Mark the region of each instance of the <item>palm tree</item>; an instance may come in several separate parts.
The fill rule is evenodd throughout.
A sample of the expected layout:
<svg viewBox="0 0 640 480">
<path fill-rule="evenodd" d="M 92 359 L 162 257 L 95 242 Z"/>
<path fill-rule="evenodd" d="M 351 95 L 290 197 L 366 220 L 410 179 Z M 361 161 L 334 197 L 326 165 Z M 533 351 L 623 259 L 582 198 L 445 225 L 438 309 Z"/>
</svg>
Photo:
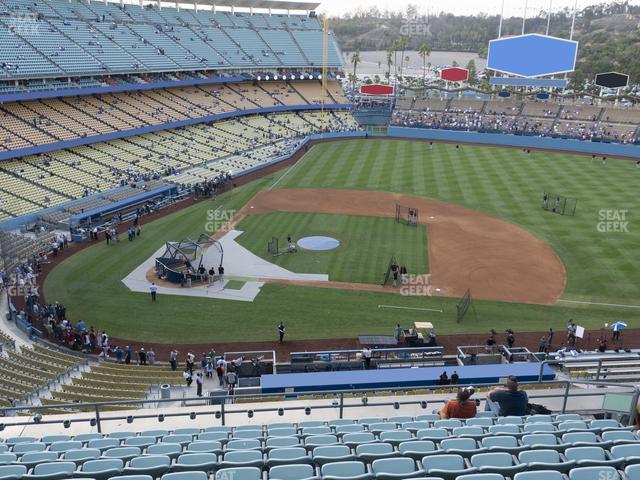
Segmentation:
<svg viewBox="0 0 640 480">
<path fill-rule="evenodd" d="M 408 44 L 408 41 L 407 37 L 401 36 L 399 40 L 399 48 L 402 52 L 401 58 L 401 62 L 402 62 L 402 58 L 404 58 L 405 50 Z M 402 63 L 401 65 L 400 72 L 400 76 L 402 76 L 402 70 L 403 72 Z"/>
<path fill-rule="evenodd" d="M 352 76 L 353 84 L 355 85 L 357 66 L 361 61 L 360 57 L 360 53 L 358 49 L 352 56 L 351 60 L 354 68 L 353 71 L 353 78 Z"/>
<path fill-rule="evenodd" d="M 386 56 L 388 70 L 387 73 L 387 79 L 391 78 L 390 77 L 390 72 L 391 66 L 393 62 L 392 61 L 393 55 L 393 51 L 392 47 L 389 47 L 386 52 L 387 54 L 387 58 Z"/>
<path fill-rule="evenodd" d="M 418 51 L 419 55 L 422 57 L 423 61 L 423 81 L 426 82 L 426 58 L 430 55 L 431 51 L 430 48 L 427 43 L 422 43 Z"/>
</svg>

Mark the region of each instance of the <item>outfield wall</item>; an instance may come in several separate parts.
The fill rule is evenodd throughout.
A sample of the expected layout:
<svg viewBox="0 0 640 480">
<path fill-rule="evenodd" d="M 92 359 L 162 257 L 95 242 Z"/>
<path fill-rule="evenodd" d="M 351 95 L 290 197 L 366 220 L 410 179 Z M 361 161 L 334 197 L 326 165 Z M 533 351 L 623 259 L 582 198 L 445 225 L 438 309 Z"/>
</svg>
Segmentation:
<svg viewBox="0 0 640 480">
<path fill-rule="evenodd" d="M 523 136 L 506 134 L 445 130 L 413 128 L 390 126 L 388 130 L 388 136 L 402 138 L 452 142 L 453 143 L 467 143 L 537 149 L 554 150 L 566 152 L 590 154 L 609 156 L 626 157 L 640 160 L 640 145 L 597 142 L 569 139 L 532 136 Z"/>
</svg>

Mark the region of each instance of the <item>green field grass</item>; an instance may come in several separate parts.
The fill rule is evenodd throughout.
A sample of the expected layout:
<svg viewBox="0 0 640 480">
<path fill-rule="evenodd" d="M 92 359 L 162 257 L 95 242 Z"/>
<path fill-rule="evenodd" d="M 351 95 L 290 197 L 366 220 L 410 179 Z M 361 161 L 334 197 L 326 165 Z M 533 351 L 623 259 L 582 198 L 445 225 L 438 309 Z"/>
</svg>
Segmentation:
<svg viewBox="0 0 640 480">
<path fill-rule="evenodd" d="M 518 150 L 490 147 L 464 146 L 457 152 L 453 145 L 435 144 L 432 149 L 426 143 L 368 139 L 318 144 L 292 169 L 280 172 L 143 226 L 142 238 L 107 247 L 103 242 L 82 251 L 61 263 L 50 273 L 44 286 L 47 300 L 66 303 L 69 317 L 108 331 L 113 337 L 168 343 L 227 342 L 277 339 L 276 326 L 281 319 L 286 322 L 288 339 L 354 337 L 360 334 L 390 334 L 398 321 L 404 324 L 417 320 L 433 321 L 439 334 L 477 332 L 512 327 L 518 331 L 563 330 L 569 317 L 588 328 L 600 328 L 604 323 L 623 318 L 632 326 L 640 325 L 640 309 L 561 302 L 551 307 L 476 301 L 474 312 L 460 324 L 455 323 L 455 299 L 393 296 L 388 294 L 272 285 L 266 285 L 254 303 L 212 300 L 178 296 L 162 297 L 153 306 L 147 294 L 129 292 L 120 281 L 166 242 L 196 236 L 205 230 L 211 209 L 237 210 L 257 192 L 282 177 L 276 188 L 324 187 L 381 190 L 431 197 L 477 209 L 517 224 L 550 243 L 567 267 L 568 285 L 562 300 L 640 305 L 640 207 L 637 188 L 640 173 L 630 161 L 611 159 L 604 165 L 585 156 L 537 152 L 529 156 Z M 576 217 L 564 217 L 541 211 L 541 194 L 545 190 L 578 198 Z M 601 210 L 627 211 L 628 233 L 598 232 Z M 441 309 L 445 313 L 385 310 L 377 307 L 382 304 Z"/>
<path fill-rule="evenodd" d="M 330 280 L 334 281 L 379 284 L 392 255 L 413 274 L 421 274 L 428 273 L 428 262 L 426 228 L 423 224 L 415 228 L 396 224 L 394 218 L 279 212 L 268 214 L 247 216 L 236 228 L 244 232 L 237 240 L 242 245 L 256 254 L 282 267 L 297 273 L 328 274 Z M 340 240 L 340 246 L 336 249 L 328 251 L 312 251 L 300 249 L 294 254 L 286 254 L 274 257 L 266 252 L 267 243 L 271 237 L 271 232 L 287 232 L 279 238 L 280 251 L 286 250 L 286 235 L 290 234 L 293 239 L 316 235 L 329 236 Z"/>
</svg>

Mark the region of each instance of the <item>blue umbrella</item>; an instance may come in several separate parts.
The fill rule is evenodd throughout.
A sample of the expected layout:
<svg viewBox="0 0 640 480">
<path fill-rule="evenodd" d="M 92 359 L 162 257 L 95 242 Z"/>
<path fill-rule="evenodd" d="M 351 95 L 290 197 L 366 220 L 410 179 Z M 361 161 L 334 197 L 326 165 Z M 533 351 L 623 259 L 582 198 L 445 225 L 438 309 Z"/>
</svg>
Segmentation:
<svg viewBox="0 0 640 480">
<path fill-rule="evenodd" d="M 627 327 L 627 324 L 626 323 L 622 321 L 619 321 L 612 324 L 611 323 L 610 329 L 615 332 L 622 330 Z"/>
</svg>

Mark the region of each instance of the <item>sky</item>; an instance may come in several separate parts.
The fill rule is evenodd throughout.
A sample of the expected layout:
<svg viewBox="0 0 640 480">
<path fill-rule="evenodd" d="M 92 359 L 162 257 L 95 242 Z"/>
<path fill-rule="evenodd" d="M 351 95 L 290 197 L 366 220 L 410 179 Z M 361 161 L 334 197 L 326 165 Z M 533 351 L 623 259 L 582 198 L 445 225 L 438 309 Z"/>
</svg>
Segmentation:
<svg viewBox="0 0 640 480">
<path fill-rule="evenodd" d="M 394 11 L 403 10 L 410 4 L 416 5 L 421 14 L 436 14 L 442 11 L 459 15 L 477 14 L 481 12 L 492 14 L 499 14 L 503 0 L 378 0 L 374 1 L 368 0 L 323 0 L 318 11 L 333 16 L 355 11 L 359 8 L 367 8 L 375 4 L 382 12 L 386 9 Z M 504 0 L 505 8 L 505 17 L 514 16 L 521 17 L 526 5 L 527 16 L 531 16 L 541 11 L 547 11 L 551 2 L 553 12 L 566 7 L 572 9 L 576 3 L 576 0 Z M 577 0 L 578 9 L 597 3 L 604 3 L 604 0 Z M 635 5 L 640 5 L 640 0 L 632 0 L 628 3 Z"/>
</svg>

